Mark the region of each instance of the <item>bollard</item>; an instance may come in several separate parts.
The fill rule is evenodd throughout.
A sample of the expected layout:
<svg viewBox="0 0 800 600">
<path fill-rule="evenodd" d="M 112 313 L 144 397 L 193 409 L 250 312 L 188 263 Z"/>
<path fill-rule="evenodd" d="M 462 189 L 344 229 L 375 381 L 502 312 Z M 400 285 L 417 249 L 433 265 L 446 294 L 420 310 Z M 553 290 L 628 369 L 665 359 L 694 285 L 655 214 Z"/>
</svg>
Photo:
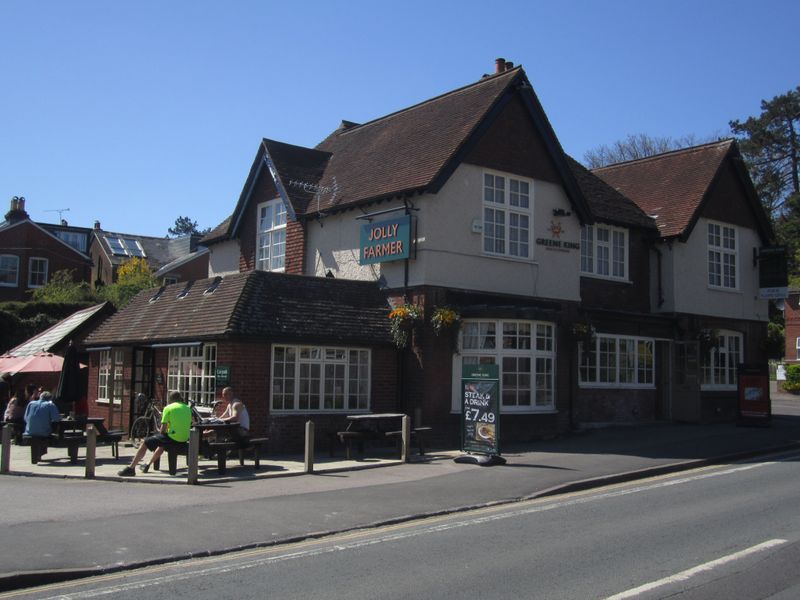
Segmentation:
<svg viewBox="0 0 800 600">
<path fill-rule="evenodd" d="M 314 458 L 315 436 L 315 430 L 313 421 L 310 420 L 306 422 L 305 431 L 305 472 L 308 474 L 313 473 L 314 469 Z"/>
<path fill-rule="evenodd" d="M 96 449 L 97 431 L 94 425 L 88 424 L 86 431 L 86 450 L 85 473 L 85 478 L 90 479 L 95 479 Z"/>
<path fill-rule="evenodd" d="M 407 414 L 402 417 L 402 439 L 401 462 L 408 462 L 409 455 L 410 439 L 410 418 Z"/>
<path fill-rule="evenodd" d="M 0 452 L 0 473 L 4 474 L 9 473 L 10 469 L 11 445 L 11 440 L 14 427 L 10 424 L 6 424 L 2 430 L 2 448 Z"/>
<path fill-rule="evenodd" d="M 187 460 L 188 470 L 187 484 L 191 485 L 196 485 L 198 482 L 198 466 L 199 458 L 200 432 L 197 428 L 192 428 L 190 434 Z"/>
</svg>

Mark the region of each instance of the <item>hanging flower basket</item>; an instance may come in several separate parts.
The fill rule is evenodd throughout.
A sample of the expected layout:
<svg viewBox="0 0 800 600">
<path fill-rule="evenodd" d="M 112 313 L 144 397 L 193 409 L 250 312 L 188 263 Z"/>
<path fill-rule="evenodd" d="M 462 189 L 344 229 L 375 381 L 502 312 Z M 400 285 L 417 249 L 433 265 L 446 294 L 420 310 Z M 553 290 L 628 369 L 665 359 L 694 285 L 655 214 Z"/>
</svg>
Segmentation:
<svg viewBox="0 0 800 600">
<path fill-rule="evenodd" d="M 390 330 L 395 344 L 398 348 L 405 348 L 408 343 L 409 334 L 413 329 L 417 325 L 422 321 L 423 314 L 421 306 L 413 304 L 404 304 L 391 311 L 388 316 L 391 322 Z"/>
<path fill-rule="evenodd" d="M 707 328 L 699 331 L 697 335 L 697 339 L 699 343 L 699 347 L 701 354 L 705 355 L 709 353 L 711 350 L 719 347 L 720 341 L 719 331 L 715 329 Z"/>
<path fill-rule="evenodd" d="M 596 336 L 596 329 L 590 322 L 575 322 L 570 331 L 572 338 L 577 342 L 581 344 L 585 353 L 594 346 Z"/>
<path fill-rule="evenodd" d="M 431 323 L 435 334 L 438 336 L 444 332 L 453 331 L 453 332 L 457 331 L 460 325 L 461 317 L 455 310 L 449 307 L 438 307 L 435 308 L 431 317 Z"/>
</svg>

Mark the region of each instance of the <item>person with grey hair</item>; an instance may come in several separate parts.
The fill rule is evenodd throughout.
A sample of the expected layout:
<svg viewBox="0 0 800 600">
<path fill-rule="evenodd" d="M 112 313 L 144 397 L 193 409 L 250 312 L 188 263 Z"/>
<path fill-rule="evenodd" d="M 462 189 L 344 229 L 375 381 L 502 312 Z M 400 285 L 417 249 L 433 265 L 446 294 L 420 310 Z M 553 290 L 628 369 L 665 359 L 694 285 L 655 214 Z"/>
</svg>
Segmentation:
<svg viewBox="0 0 800 600">
<path fill-rule="evenodd" d="M 25 410 L 25 428 L 24 435 L 39 438 L 48 438 L 52 432 L 52 423 L 57 422 L 61 420 L 61 415 L 53 402 L 53 398 L 50 392 L 42 392 L 38 398 L 29 402 Z"/>
</svg>

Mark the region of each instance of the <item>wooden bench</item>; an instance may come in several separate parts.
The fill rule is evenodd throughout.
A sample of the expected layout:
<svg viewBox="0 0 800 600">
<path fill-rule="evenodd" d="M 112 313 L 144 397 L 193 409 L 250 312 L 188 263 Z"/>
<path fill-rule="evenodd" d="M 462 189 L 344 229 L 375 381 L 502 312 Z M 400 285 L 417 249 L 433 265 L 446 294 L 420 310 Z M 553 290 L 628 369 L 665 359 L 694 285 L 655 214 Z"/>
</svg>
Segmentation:
<svg viewBox="0 0 800 600">
<path fill-rule="evenodd" d="M 37 464 L 49 447 L 54 447 L 67 448 L 70 461 L 71 464 L 76 464 L 78 459 L 78 448 L 86 445 L 86 437 L 81 433 L 69 433 L 59 437 L 54 435 L 43 437 L 23 435 L 22 440 L 22 445 L 30 445 L 31 449 L 31 464 Z"/>
<path fill-rule="evenodd" d="M 223 476 L 227 471 L 227 460 L 228 452 L 232 450 L 238 450 L 239 464 L 243 467 L 245 459 L 245 454 L 248 450 L 252 450 L 255 470 L 260 468 L 260 455 L 261 447 L 267 444 L 269 438 L 249 438 L 241 440 L 230 440 L 209 442 L 208 447 L 212 455 L 215 454 L 217 459 L 218 473 Z"/>
<path fill-rule="evenodd" d="M 174 443 L 164 447 L 164 451 L 167 455 L 168 463 L 168 471 L 170 475 L 175 475 L 177 472 L 177 460 L 178 456 L 188 456 L 188 443 L 176 444 L 178 443 Z M 154 467 L 156 470 L 160 470 L 160 458 L 154 462 Z"/>
<path fill-rule="evenodd" d="M 425 454 L 424 438 L 428 433 L 432 431 L 432 427 L 418 427 L 410 429 L 410 435 L 412 443 L 416 439 L 417 442 L 419 455 L 422 456 Z M 398 458 L 402 457 L 402 430 L 398 431 L 393 431 L 385 432 L 385 437 L 396 439 L 396 445 Z"/>
</svg>

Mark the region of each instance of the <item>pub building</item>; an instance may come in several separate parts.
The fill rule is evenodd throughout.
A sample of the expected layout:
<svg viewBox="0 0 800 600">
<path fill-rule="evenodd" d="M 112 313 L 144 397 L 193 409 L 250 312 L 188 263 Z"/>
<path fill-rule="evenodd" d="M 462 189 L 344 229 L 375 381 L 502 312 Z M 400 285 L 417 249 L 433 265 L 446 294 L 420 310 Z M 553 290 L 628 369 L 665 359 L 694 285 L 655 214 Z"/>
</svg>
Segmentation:
<svg viewBox="0 0 800 600">
<path fill-rule="evenodd" d="M 269 436 L 273 450 L 299 450 L 305 420 L 314 420 L 320 438 L 345 426 L 346 415 L 362 412 L 404 412 L 418 425 L 432 426 L 435 446 L 460 446 L 460 381 L 463 365 L 498 364 L 503 443 L 537 440 L 576 428 L 667 420 L 705 422 L 735 417 L 737 363 L 760 361 L 769 307 L 759 296 L 757 250 L 770 245 L 774 237 L 733 140 L 725 140 L 590 171 L 565 154 L 523 69 L 498 58 L 495 72 L 469 85 L 363 124 L 346 121 L 313 149 L 263 138 L 232 214 L 202 240 L 209 250 L 209 279 L 144 292 L 89 337 L 93 410 L 124 426 L 133 416 L 132 398 L 139 392 L 162 399 L 173 388 L 201 403 L 210 403 L 229 382 L 249 408 L 255 433 Z"/>
</svg>

